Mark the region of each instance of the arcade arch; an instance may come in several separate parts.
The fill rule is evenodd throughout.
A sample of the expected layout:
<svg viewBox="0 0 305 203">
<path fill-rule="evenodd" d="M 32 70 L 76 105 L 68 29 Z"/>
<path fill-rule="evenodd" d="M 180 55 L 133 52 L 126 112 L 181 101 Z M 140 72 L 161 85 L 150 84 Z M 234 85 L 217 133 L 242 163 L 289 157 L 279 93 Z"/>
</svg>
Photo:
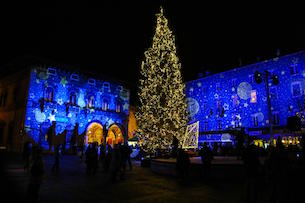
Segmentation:
<svg viewBox="0 0 305 203">
<path fill-rule="evenodd" d="M 121 129 L 118 125 L 114 124 L 112 125 L 111 125 L 108 131 L 106 139 L 106 143 L 108 143 L 112 145 L 113 146 L 115 144 L 119 144 L 124 143 L 124 139 L 123 134 Z"/>
</svg>

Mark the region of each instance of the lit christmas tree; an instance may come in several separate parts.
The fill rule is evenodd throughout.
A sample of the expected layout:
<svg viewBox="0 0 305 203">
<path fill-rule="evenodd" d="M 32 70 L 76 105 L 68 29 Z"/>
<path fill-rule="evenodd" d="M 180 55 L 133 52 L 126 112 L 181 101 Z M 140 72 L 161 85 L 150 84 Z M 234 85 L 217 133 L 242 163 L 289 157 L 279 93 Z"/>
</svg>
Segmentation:
<svg viewBox="0 0 305 203">
<path fill-rule="evenodd" d="M 136 115 L 139 126 L 138 135 L 140 139 L 140 144 L 143 150 L 151 153 L 156 151 L 156 149 L 167 149 L 171 146 L 174 136 L 178 139 L 180 147 L 182 144 L 188 119 L 187 107 L 185 93 L 185 85 L 182 80 L 180 69 L 181 69 L 181 65 L 177 56 L 174 37 L 168 26 L 168 21 L 163 13 L 162 7 L 160 13 L 156 15 L 157 17 L 157 22 L 156 31 L 153 40 L 152 47 L 145 52 L 145 61 L 142 60 L 140 85 L 138 95 L 139 95 L 140 105 Z"/>
</svg>

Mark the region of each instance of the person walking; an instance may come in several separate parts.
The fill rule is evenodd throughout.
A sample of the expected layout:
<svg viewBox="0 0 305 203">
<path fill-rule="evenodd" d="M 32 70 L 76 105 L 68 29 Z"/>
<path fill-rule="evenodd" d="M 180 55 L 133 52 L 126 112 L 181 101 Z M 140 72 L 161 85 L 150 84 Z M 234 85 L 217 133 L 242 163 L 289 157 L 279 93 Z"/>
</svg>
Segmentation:
<svg viewBox="0 0 305 203">
<path fill-rule="evenodd" d="M 245 195 L 246 193 L 245 202 L 257 202 L 258 196 L 257 186 L 258 186 L 259 171 L 260 163 L 257 149 L 253 142 L 249 145 L 248 145 L 244 151 L 242 159 L 245 167 L 246 177 L 246 188 Z"/>
<path fill-rule="evenodd" d="M 119 166 L 120 172 L 120 178 L 122 181 L 125 177 L 126 166 L 127 158 L 129 152 L 128 151 L 128 145 L 124 144 L 125 145 L 120 145 L 119 148 L 121 158 L 120 161 L 120 168 Z"/>
<path fill-rule="evenodd" d="M 45 171 L 44 163 L 43 159 L 42 150 L 36 146 L 36 147 L 33 148 L 33 152 L 32 163 L 30 171 L 30 181 L 27 190 L 27 201 L 32 202 L 38 202 L 39 198 L 39 192 Z"/>
<path fill-rule="evenodd" d="M 32 151 L 31 147 L 31 145 L 32 147 L 31 142 L 28 141 L 24 143 L 23 151 L 22 155 L 24 162 L 24 171 L 25 171 L 29 172 L 30 166 L 30 162 L 31 152 L 32 154 L 31 149 Z"/>
<path fill-rule="evenodd" d="M 112 181 L 116 181 L 117 173 L 119 170 L 120 165 L 121 161 L 121 156 L 120 152 L 119 147 L 116 143 L 114 146 L 113 152 L 112 150 L 112 155 L 110 165 L 110 180 Z"/>
<path fill-rule="evenodd" d="M 95 175 L 98 168 L 98 155 L 97 142 L 93 143 L 93 148 L 91 154 L 91 158 L 90 158 L 92 162 L 93 175 Z"/>
<path fill-rule="evenodd" d="M 90 143 L 85 153 L 86 159 L 85 161 L 86 165 L 86 174 L 89 175 L 91 174 L 92 166 L 93 165 L 91 156 L 93 149 L 93 145 L 94 144 Z"/>
<path fill-rule="evenodd" d="M 80 153 L 81 151 L 80 155 L 80 159 L 82 162 L 82 159 L 84 151 L 84 145 L 82 143 L 80 147 Z"/>
<path fill-rule="evenodd" d="M 209 178 L 210 175 L 211 163 L 213 159 L 213 153 L 205 141 L 202 148 L 201 148 L 199 152 L 199 156 L 201 157 L 201 161 L 203 166 L 203 175 L 205 178 Z"/>
<path fill-rule="evenodd" d="M 104 171 L 107 172 L 108 172 L 112 158 L 112 148 L 110 144 L 108 142 L 107 144 L 106 153 L 105 162 Z"/>
<path fill-rule="evenodd" d="M 105 148 L 103 144 L 101 144 L 100 147 L 99 161 L 104 169 L 105 165 L 104 167 L 105 164 L 105 159 L 106 155 L 105 152 Z"/>
<path fill-rule="evenodd" d="M 187 180 L 189 176 L 190 160 L 189 154 L 185 151 L 183 149 L 183 165 L 184 177 L 185 181 Z"/>
<path fill-rule="evenodd" d="M 55 148 L 54 157 L 55 161 L 54 159 L 54 163 L 52 167 L 52 172 L 58 174 L 59 170 L 59 166 L 60 154 L 60 145 L 57 145 Z"/>
<path fill-rule="evenodd" d="M 186 180 L 187 180 L 189 172 L 190 161 L 188 153 L 185 152 L 182 148 L 178 148 L 177 153 L 177 155 L 176 168 L 179 176 L 183 182 L 184 184 Z"/>
<path fill-rule="evenodd" d="M 127 159 L 129 167 L 130 172 L 132 169 L 131 154 L 133 151 L 132 150 L 132 146 L 128 146 L 128 144 L 126 145 L 127 149 Z"/>
<path fill-rule="evenodd" d="M 270 202 L 285 202 L 284 198 L 285 196 L 283 192 L 283 188 L 284 186 L 283 181 L 283 177 L 287 176 L 286 175 L 286 168 L 289 164 L 288 165 L 287 157 L 285 156 L 283 147 L 282 143 L 280 139 L 278 139 L 278 141 L 276 145 L 276 147 L 271 147 L 270 153 L 267 161 L 268 167 L 268 172 L 269 180 L 271 184 L 271 193 L 269 198 Z"/>
</svg>

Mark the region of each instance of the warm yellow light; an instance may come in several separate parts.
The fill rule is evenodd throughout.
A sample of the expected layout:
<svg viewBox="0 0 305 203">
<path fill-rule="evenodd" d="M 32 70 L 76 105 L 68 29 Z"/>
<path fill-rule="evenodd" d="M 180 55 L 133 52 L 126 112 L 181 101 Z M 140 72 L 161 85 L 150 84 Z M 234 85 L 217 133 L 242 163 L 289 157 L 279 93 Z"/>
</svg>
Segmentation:
<svg viewBox="0 0 305 203">
<path fill-rule="evenodd" d="M 139 95 L 140 105 L 136 115 L 139 128 L 137 132 L 144 150 L 153 152 L 158 148 L 168 148 L 172 144 L 173 136 L 176 136 L 181 146 L 186 129 L 187 121 L 187 105 L 184 91 L 185 89 L 185 85 L 182 80 L 181 71 L 181 65 L 177 56 L 174 37 L 168 26 L 168 22 L 162 10 L 157 15 L 157 24 L 155 34 L 153 38 L 152 46 L 145 53 L 145 59 L 142 63 L 141 68 L 141 74 L 140 85 L 138 95 Z"/>
<path fill-rule="evenodd" d="M 256 103 L 257 101 L 257 99 L 256 90 L 252 90 L 250 95 L 251 97 L 250 103 Z"/>
</svg>

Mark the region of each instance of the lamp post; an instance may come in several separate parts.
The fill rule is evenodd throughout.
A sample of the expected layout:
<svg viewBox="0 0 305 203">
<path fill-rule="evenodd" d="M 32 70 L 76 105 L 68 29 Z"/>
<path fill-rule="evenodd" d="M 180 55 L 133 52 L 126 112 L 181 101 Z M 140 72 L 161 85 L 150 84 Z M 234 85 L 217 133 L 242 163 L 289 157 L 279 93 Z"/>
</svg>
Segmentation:
<svg viewBox="0 0 305 203">
<path fill-rule="evenodd" d="M 260 84 L 263 80 L 264 79 L 266 87 L 267 95 L 268 112 L 269 118 L 270 136 L 271 145 L 273 145 L 273 123 L 272 116 L 271 103 L 270 99 L 269 84 L 269 79 L 271 79 L 273 84 L 276 85 L 280 84 L 279 83 L 278 77 L 275 75 L 270 73 L 269 71 L 265 70 L 263 74 L 257 71 L 255 73 L 255 79 L 256 83 Z"/>
</svg>

